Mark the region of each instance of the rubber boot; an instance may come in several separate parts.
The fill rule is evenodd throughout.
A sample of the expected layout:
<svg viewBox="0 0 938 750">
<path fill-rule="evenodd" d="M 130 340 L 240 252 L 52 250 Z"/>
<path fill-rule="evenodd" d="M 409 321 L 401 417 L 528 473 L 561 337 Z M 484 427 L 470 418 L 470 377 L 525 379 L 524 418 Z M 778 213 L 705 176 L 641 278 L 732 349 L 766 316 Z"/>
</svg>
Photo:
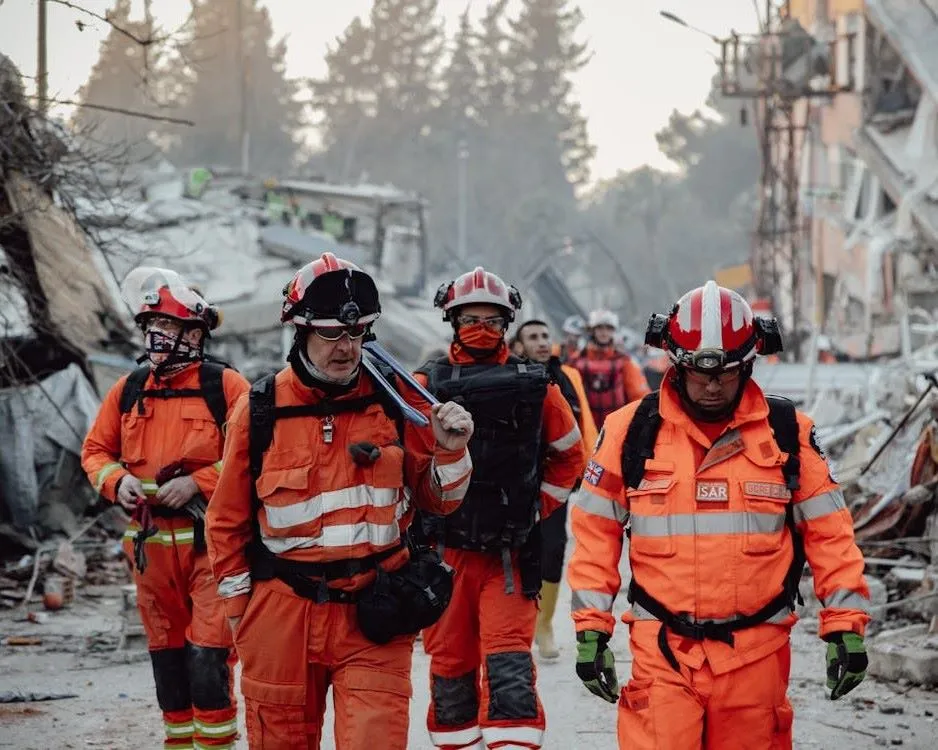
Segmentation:
<svg viewBox="0 0 938 750">
<path fill-rule="evenodd" d="M 541 657 L 547 660 L 556 660 L 559 656 L 559 651 L 555 643 L 552 625 L 552 619 L 555 612 L 559 590 L 559 584 L 543 581 L 540 594 L 540 605 L 537 622 L 535 640 Z"/>
</svg>

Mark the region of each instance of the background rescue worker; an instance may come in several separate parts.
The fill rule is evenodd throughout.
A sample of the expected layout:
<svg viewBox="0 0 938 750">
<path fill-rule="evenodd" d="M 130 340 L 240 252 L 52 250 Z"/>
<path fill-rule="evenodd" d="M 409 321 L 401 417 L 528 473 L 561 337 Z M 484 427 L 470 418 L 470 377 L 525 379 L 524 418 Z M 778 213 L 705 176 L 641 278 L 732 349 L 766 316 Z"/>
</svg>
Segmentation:
<svg viewBox="0 0 938 750">
<path fill-rule="evenodd" d="M 816 441 L 812 421 L 786 400 L 765 396 L 750 376 L 756 352 L 780 351 L 781 340 L 775 320 L 754 319 L 749 305 L 737 294 L 711 282 L 682 296 L 669 316 L 652 316 L 646 341 L 667 351 L 673 364 L 659 391 L 614 413 L 587 468 L 583 488 L 570 513 L 576 545 L 569 567 L 578 644 L 577 673 L 592 693 L 618 704 L 619 748 L 671 750 L 757 748 L 791 748 L 792 709 L 787 697 L 794 604 L 806 554 L 821 603 L 819 634 L 827 643 L 828 685 L 835 700 L 857 686 L 865 675 L 864 629 L 869 619 L 869 591 L 863 576 L 864 560 L 854 541 L 851 516 Z M 619 565 L 624 527 L 630 518 L 630 609 L 622 618 L 631 627 L 632 677 L 619 696 L 609 641 L 614 625 L 612 603 L 620 587 Z"/>
<path fill-rule="evenodd" d="M 414 405 L 430 417 L 431 425 L 423 428 L 397 422 L 383 407 L 377 384 L 362 366 L 362 343 L 380 313 L 379 295 L 371 277 L 352 264 L 328 253 L 300 269 L 285 288 L 281 320 L 296 327 L 287 366 L 270 381 L 252 386 L 251 397 L 238 402 L 229 426 L 224 469 L 207 522 L 210 557 L 243 665 L 241 688 L 245 701 L 249 748 L 260 750 L 319 748 L 327 690 L 332 686 L 335 705 L 337 750 L 406 749 L 414 634 L 398 635 L 381 646 L 364 636 L 357 610 L 364 591 L 376 581 L 376 570 L 395 572 L 407 564 L 409 551 L 402 536 L 412 516 L 409 504 L 446 515 L 459 507 L 472 469 L 466 445 L 473 428 L 470 414 L 453 402 L 431 407 L 415 400 Z M 274 419 L 257 473 L 252 471 L 252 450 L 262 418 Z M 269 384 L 276 407 L 261 415 L 254 400 Z"/>
<path fill-rule="evenodd" d="M 552 350 L 552 354 L 557 357 L 563 362 L 567 362 L 579 352 L 582 347 L 582 341 L 585 330 L 585 321 L 578 315 L 573 315 L 567 317 L 564 321 L 561 330 L 564 338 L 562 342 L 555 344 Z"/>
<path fill-rule="evenodd" d="M 449 357 L 426 363 L 417 374 L 438 397 L 459 399 L 473 416 L 477 431 L 469 445 L 474 469 L 463 506 L 446 519 L 424 519 L 431 538 L 444 549 L 444 559 L 457 570 L 452 601 L 440 621 L 424 631 L 424 648 L 431 657 L 431 701 L 427 724 L 434 744 L 445 749 L 491 747 L 540 748 L 545 726 L 544 712 L 535 688 L 536 674 L 531 653 L 537 615 L 537 598 L 541 583 L 539 533 L 535 519 L 546 520 L 564 505 L 584 462 L 580 432 L 570 408 L 557 385 L 550 383 L 545 368 L 510 356 L 504 335 L 521 304 L 519 292 L 480 267 L 439 288 L 434 302 L 454 328 Z M 484 677 L 480 687 L 480 668 L 484 661 Z"/>
<path fill-rule="evenodd" d="M 517 329 L 515 337 L 524 346 L 524 354 L 527 359 L 545 365 L 552 381 L 557 384 L 574 414 L 581 433 L 584 455 L 589 455 L 595 445 L 598 433 L 591 413 L 579 372 L 571 367 L 561 364 L 559 359 L 551 354 L 551 341 L 549 329 L 546 323 L 540 320 L 528 320 Z M 559 655 L 552 628 L 552 620 L 556 607 L 563 567 L 563 560 L 567 540 L 566 527 L 566 504 L 541 523 L 542 557 L 542 579 L 541 596 L 535 638 L 540 655 L 547 659 L 556 659 Z"/>
<path fill-rule="evenodd" d="M 607 310 L 595 310 L 590 313 L 588 325 L 589 339 L 586 346 L 568 360 L 568 364 L 577 369 L 581 374 L 596 426 L 601 429 L 607 416 L 617 409 L 647 394 L 650 390 L 642 369 L 630 356 L 615 345 L 615 337 L 619 324 L 618 315 Z"/>
<path fill-rule="evenodd" d="M 83 444 L 82 466 L 98 492 L 135 514 L 123 544 L 129 559 L 137 559 L 134 576 L 138 606 L 148 642 L 158 701 L 164 717 L 166 748 L 234 748 L 237 728 L 231 669 L 234 663 L 231 635 L 205 552 L 202 528 L 185 507 L 200 495 L 210 502 L 218 480 L 224 437 L 208 403 L 212 402 L 204 372 L 212 366 L 221 369 L 218 387 L 224 414 L 250 386 L 236 371 L 203 362 L 203 340 L 218 323 L 219 313 L 171 271 L 144 266 L 129 273 L 121 290 L 144 334 L 149 373 L 144 369 L 118 380 L 105 397 L 99 413 Z M 139 372 L 145 376 L 130 404 L 123 408 L 123 397 Z M 157 485 L 157 477 L 175 464 L 174 477 Z"/>
</svg>

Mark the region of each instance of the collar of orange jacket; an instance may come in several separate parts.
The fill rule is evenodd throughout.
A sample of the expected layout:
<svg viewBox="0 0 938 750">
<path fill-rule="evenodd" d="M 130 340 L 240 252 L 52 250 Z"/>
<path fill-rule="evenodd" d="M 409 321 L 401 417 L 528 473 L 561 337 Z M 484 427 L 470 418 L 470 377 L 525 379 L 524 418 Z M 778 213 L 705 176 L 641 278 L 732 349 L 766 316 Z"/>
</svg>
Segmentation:
<svg viewBox="0 0 938 750">
<path fill-rule="evenodd" d="M 491 356 L 481 360 L 473 357 L 465 349 L 462 345 L 457 342 L 453 342 L 450 346 L 449 357 L 451 363 L 463 365 L 476 364 L 504 364 L 508 359 L 510 353 L 506 343 L 502 343 L 496 353 Z"/>
<path fill-rule="evenodd" d="M 659 410 L 661 418 L 688 432 L 698 434 L 698 439 L 706 436 L 706 432 L 684 409 L 677 388 L 671 383 L 670 370 L 662 380 L 660 391 L 660 405 Z M 769 412 L 767 402 L 761 389 L 750 377 L 746 382 L 741 400 L 733 415 L 726 425 L 726 429 L 732 429 L 747 423 L 761 420 L 767 418 Z M 707 445 L 712 442 L 708 439 L 703 443 Z"/>
<path fill-rule="evenodd" d="M 302 404 L 315 404 L 325 399 L 325 394 L 321 389 L 311 388 L 302 382 L 292 367 L 288 365 L 284 371 L 288 373 L 289 380 L 292 390 Z M 359 376 L 353 387 L 336 398 L 337 401 L 364 396 L 373 392 L 373 387 L 370 378 Z"/>
</svg>

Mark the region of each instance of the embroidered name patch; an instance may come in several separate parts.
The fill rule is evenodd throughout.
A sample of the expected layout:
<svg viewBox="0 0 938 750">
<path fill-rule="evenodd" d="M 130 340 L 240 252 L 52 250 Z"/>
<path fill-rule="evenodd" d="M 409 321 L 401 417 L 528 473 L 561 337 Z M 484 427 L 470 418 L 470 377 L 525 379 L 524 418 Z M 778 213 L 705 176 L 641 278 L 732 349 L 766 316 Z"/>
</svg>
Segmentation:
<svg viewBox="0 0 938 750">
<path fill-rule="evenodd" d="M 764 498 L 786 500 L 791 498 L 791 492 L 785 485 L 767 482 L 748 481 L 743 483 L 743 490 L 746 495 L 752 497 L 760 497 Z"/>
<path fill-rule="evenodd" d="M 594 486 L 598 486 L 605 470 L 601 465 L 594 461 L 589 461 L 584 473 L 584 481 Z"/>
<path fill-rule="evenodd" d="M 727 481 L 698 481 L 696 484 L 696 500 L 699 502 L 728 502 L 729 498 L 729 486 Z"/>
</svg>

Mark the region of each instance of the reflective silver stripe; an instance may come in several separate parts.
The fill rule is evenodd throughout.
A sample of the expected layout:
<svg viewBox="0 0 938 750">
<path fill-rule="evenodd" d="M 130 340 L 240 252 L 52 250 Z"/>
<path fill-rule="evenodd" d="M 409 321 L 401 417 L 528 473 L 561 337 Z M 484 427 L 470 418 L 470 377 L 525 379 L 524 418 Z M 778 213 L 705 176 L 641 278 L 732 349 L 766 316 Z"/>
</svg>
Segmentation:
<svg viewBox="0 0 938 750">
<path fill-rule="evenodd" d="M 819 518 L 832 514 L 846 508 L 845 497 L 839 488 L 816 496 L 793 505 L 793 516 L 796 523 Z"/>
<path fill-rule="evenodd" d="M 572 491 L 572 488 L 564 488 L 542 481 L 540 485 L 540 490 L 554 499 L 561 503 L 565 503 Z"/>
<path fill-rule="evenodd" d="M 194 726 L 192 722 L 173 724 L 164 722 L 165 731 L 168 737 L 185 737 L 193 734 L 194 730 Z"/>
<path fill-rule="evenodd" d="M 581 486 L 580 491 L 573 501 L 573 505 L 590 514 L 616 521 L 624 526 L 628 519 L 630 513 L 619 503 L 590 491 Z"/>
<path fill-rule="evenodd" d="M 642 620 L 656 620 L 656 618 L 642 606 L 637 603 L 632 605 L 630 612 L 635 619 Z M 789 608 L 786 606 L 781 608 L 774 614 L 766 620 L 767 623 L 776 624 L 780 624 L 787 620 L 792 614 Z M 729 618 L 714 618 L 704 621 L 719 624 L 723 624 L 735 621 L 738 617 L 731 617 Z M 697 622 L 696 618 L 689 617 L 690 622 Z"/>
<path fill-rule="evenodd" d="M 462 746 L 482 739 L 482 734 L 479 726 L 473 726 L 459 730 L 430 732 L 431 741 L 437 746 L 445 746 L 449 745 Z"/>
<path fill-rule="evenodd" d="M 663 516 L 648 516 L 632 514 L 631 527 L 633 535 L 652 537 L 662 537 L 676 535 L 709 535 L 757 533 L 778 533 L 785 527 L 785 514 L 733 512 L 713 513 L 679 514 Z"/>
<path fill-rule="evenodd" d="M 535 727 L 517 726 L 485 726 L 482 731 L 485 742 L 490 748 L 497 744 L 505 750 L 512 746 L 504 743 L 516 743 L 521 747 L 541 747 L 543 739 L 544 731 Z"/>
<path fill-rule="evenodd" d="M 567 434 L 560 438 L 549 443 L 549 448 L 557 452 L 565 452 L 582 440 L 582 436 L 578 427 L 575 425 Z"/>
<path fill-rule="evenodd" d="M 213 468 L 219 473 L 221 473 L 223 466 L 223 461 L 219 461 L 214 464 L 213 463 Z"/>
<path fill-rule="evenodd" d="M 220 580 L 217 588 L 219 596 L 223 598 L 230 598 L 250 593 L 252 588 L 252 584 L 250 572 L 246 572 L 225 577 Z"/>
<path fill-rule="evenodd" d="M 227 734 L 232 734 L 237 731 L 237 721 L 233 720 L 226 722 L 214 724 L 209 724 L 194 718 L 194 725 L 198 734 L 209 736 L 219 736 Z"/>
<path fill-rule="evenodd" d="M 471 482 L 471 475 L 466 477 L 464 481 L 455 487 L 441 492 L 436 486 L 434 488 L 440 498 L 445 501 L 461 501 L 465 496 Z"/>
<path fill-rule="evenodd" d="M 580 590 L 573 590 L 571 602 L 571 611 L 575 612 L 580 610 L 591 609 L 607 612 L 611 612 L 615 599 L 615 595 L 596 591 L 582 589 Z"/>
<path fill-rule="evenodd" d="M 397 523 L 387 524 L 362 523 L 323 526 L 320 536 L 314 537 L 272 537 L 262 534 L 262 542 L 272 553 L 279 554 L 294 549 L 317 547 L 340 547 L 367 544 L 377 547 L 388 546 L 399 540 L 399 527 Z"/>
<path fill-rule="evenodd" d="M 100 492 L 107 478 L 116 471 L 123 468 L 120 463 L 109 463 L 100 469 L 96 478 L 95 491 Z"/>
<path fill-rule="evenodd" d="M 210 745 L 203 744 L 199 740 L 195 739 L 193 742 L 193 750 L 234 750 L 235 747 L 234 743 L 225 743 L 221 745 L 214 744 Z"/>
<path fill-rule="evenodd" d="M 398 488 L 377 488 L 363 484 L 337 490 L 327 491 L 303 501 L 282 507 L 264 504 L 268 526 L 273 529 L 283 529 L 317 520 L 324 515 L 335 511 L 367 507 L 388 507 L 398 502 Z"/>
<path fill-rule="evenodd" d="M 471 457 L 466 450 L 462 457 L 455 462 L 441 465 L 437 463 L 436 457 L 434 457 L 432 462 L 433 468 L 441 485 L 446 486 L 458 482 L 462 479 L 471 471 L 472 467 Z"/>
<path fill-rule="evenodd" d="M 822 600 L 823 605 L 827 608 L 850 609 L 859 610 L 868 613 L 870 612 L 870 600 L 861 594 L 847 589 L 838 589 Z"/>
</svg>

